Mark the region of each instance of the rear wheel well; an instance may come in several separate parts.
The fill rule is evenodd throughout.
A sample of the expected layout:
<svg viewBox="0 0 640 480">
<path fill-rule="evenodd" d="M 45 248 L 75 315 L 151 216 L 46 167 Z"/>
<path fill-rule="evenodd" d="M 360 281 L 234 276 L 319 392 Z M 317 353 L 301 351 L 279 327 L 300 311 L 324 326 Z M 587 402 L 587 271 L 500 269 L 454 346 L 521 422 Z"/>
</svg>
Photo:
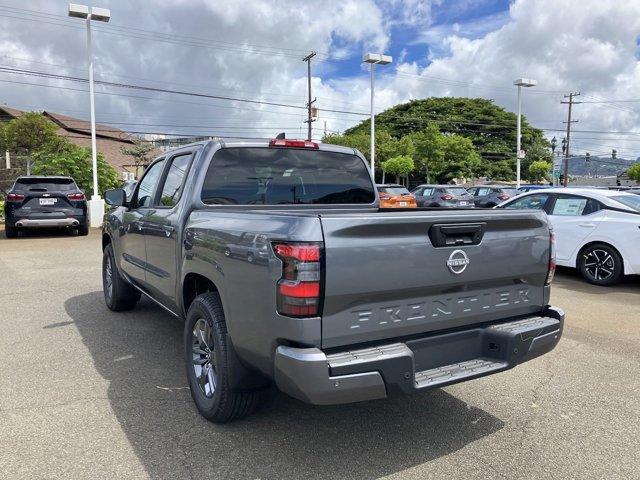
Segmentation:
<svg viewBox="0 0 640 480">
<path fill-rule="evenodd" d="M 208 292 L 218 292 L 217 288 L 213 282 L 205 276 L 195 273 L 188 273 L 185 278 L 183 284 L 183 308 L 186 315 L 193 300 L 199 295 Z"/>
<path fill-rule="evenodd" d="M 580 257 L 584 251 L 588 248 L 592 246 L 598 245 L 602 245 L 610 248 L 616 252 L 619 255 L 622 262 L 623 270 L 624 268 L 624 259 L 622 255 L 618 249 L 614 246 L 609 243 L 602 241 L 592 241 L 582 246 L 578 252 L 576 259 L 576 268 L 580 268 L 579 261 L 580 261 Z"/>
</svg>

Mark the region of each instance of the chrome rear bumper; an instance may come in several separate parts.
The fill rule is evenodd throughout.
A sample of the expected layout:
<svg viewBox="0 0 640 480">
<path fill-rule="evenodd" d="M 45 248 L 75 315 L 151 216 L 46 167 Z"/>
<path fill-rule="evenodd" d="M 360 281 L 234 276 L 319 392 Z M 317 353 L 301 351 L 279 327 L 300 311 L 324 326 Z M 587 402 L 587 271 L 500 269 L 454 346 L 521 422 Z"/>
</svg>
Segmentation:
<svg viewBox="0 0 640 480">
<path fill-rule="evenodd" d="M 15 226 L 21 228 L 48 227 L 75 227 L 79 225 L 79 221 L 74 218 L 62 218 L 58 219 L 20 219 L 15 222 Z"/>
</svg>

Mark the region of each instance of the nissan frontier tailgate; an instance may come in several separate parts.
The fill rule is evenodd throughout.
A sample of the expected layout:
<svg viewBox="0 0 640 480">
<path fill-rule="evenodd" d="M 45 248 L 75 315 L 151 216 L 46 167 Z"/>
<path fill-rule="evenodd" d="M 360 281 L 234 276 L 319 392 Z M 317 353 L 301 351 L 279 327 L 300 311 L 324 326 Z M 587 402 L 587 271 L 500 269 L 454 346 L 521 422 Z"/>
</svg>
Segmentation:
<svg viewBox="0 0 640 480">
<path fill-rule="evenodd" d="M 544 213 L 496 210 L 443 212 L 418 210 L 411 212 L 340 214 L 320 214 L 325 244 L 325 293 L 322 320 L 322 347 L 328 348 L 411 335 L 488 322 L 540 312 L 548 304 L 548 289 L 545 285 L 550 253 L 550 234 Z"/>
</svg>

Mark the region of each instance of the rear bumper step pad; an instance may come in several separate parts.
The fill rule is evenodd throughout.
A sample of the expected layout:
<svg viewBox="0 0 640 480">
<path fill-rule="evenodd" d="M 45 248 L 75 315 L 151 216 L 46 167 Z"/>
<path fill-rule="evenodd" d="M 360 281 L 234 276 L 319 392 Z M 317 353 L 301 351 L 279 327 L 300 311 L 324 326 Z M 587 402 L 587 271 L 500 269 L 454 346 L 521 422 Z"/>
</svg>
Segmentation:
<svg viewBox="0 0 640 480">
<path fill-rule="evenodd" d="M 433 335 L 401 342 L 328 354 L 316 348 L 278 347 L 275 360 L 275 378 L 277 386 L 286 393 L 309 403 L 322 404 L 346 403 L 381 398 L 398 393 L 410 393 L 426 389 L 439 387 L 506 370 L 550 351 L 557 345 L 562 333 L 565 314 L 560 309 L 549 307 L 542 315 L 504 322 L 486 327 Z"/>
</svg>

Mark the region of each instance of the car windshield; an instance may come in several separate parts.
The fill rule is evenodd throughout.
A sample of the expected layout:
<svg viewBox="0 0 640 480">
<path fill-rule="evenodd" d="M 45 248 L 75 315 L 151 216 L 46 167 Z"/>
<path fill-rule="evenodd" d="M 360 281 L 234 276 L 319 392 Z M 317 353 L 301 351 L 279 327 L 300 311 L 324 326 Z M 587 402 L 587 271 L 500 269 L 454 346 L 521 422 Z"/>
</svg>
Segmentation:
<svg viewBox="0 0 640 480">
<path fill-rule="evenodd" d="M 20 191 L 47 192 L 73 191 L 78 189 L 73 179 L 63 178 L 56 178 L 38 177 L 28 178 L 29 177 L 17 179 L 13 190 Z"/>
<path fill-rule="evenodd" d="M 446 192 L 452 195 L 457 196 L 465 196 L 469 195 L 469 194 L 465 188 L 459 187 L 448 187 L 447 189 L 446 187 Z"/>
<path fill-rule="evenodd" d="M 201 195 L 202 201 L 207 204 L 248 205 L 319 204 L 371 204 L 376 200 L 370 175 L 365 163 L 357 155 L 310 149 L 247 147 L 230 147 L 218 150 L 211 161 L 205 177 Z"/>
<path fill-rule="evenodd" d="M 381 192 L 387 193 L 394 196 L 403 195 L 407 195 L 411 193 L 406 188 L 402 187 L 380 187 L 377 189 Z"/>
<path fill-rule="evenodd" d="M 609 197 L 613 200 L 633 209 L 640 212 L 640 196 L 622 195 L 618 195 L 620 196 L 615 196 Z"/>
</svg>

